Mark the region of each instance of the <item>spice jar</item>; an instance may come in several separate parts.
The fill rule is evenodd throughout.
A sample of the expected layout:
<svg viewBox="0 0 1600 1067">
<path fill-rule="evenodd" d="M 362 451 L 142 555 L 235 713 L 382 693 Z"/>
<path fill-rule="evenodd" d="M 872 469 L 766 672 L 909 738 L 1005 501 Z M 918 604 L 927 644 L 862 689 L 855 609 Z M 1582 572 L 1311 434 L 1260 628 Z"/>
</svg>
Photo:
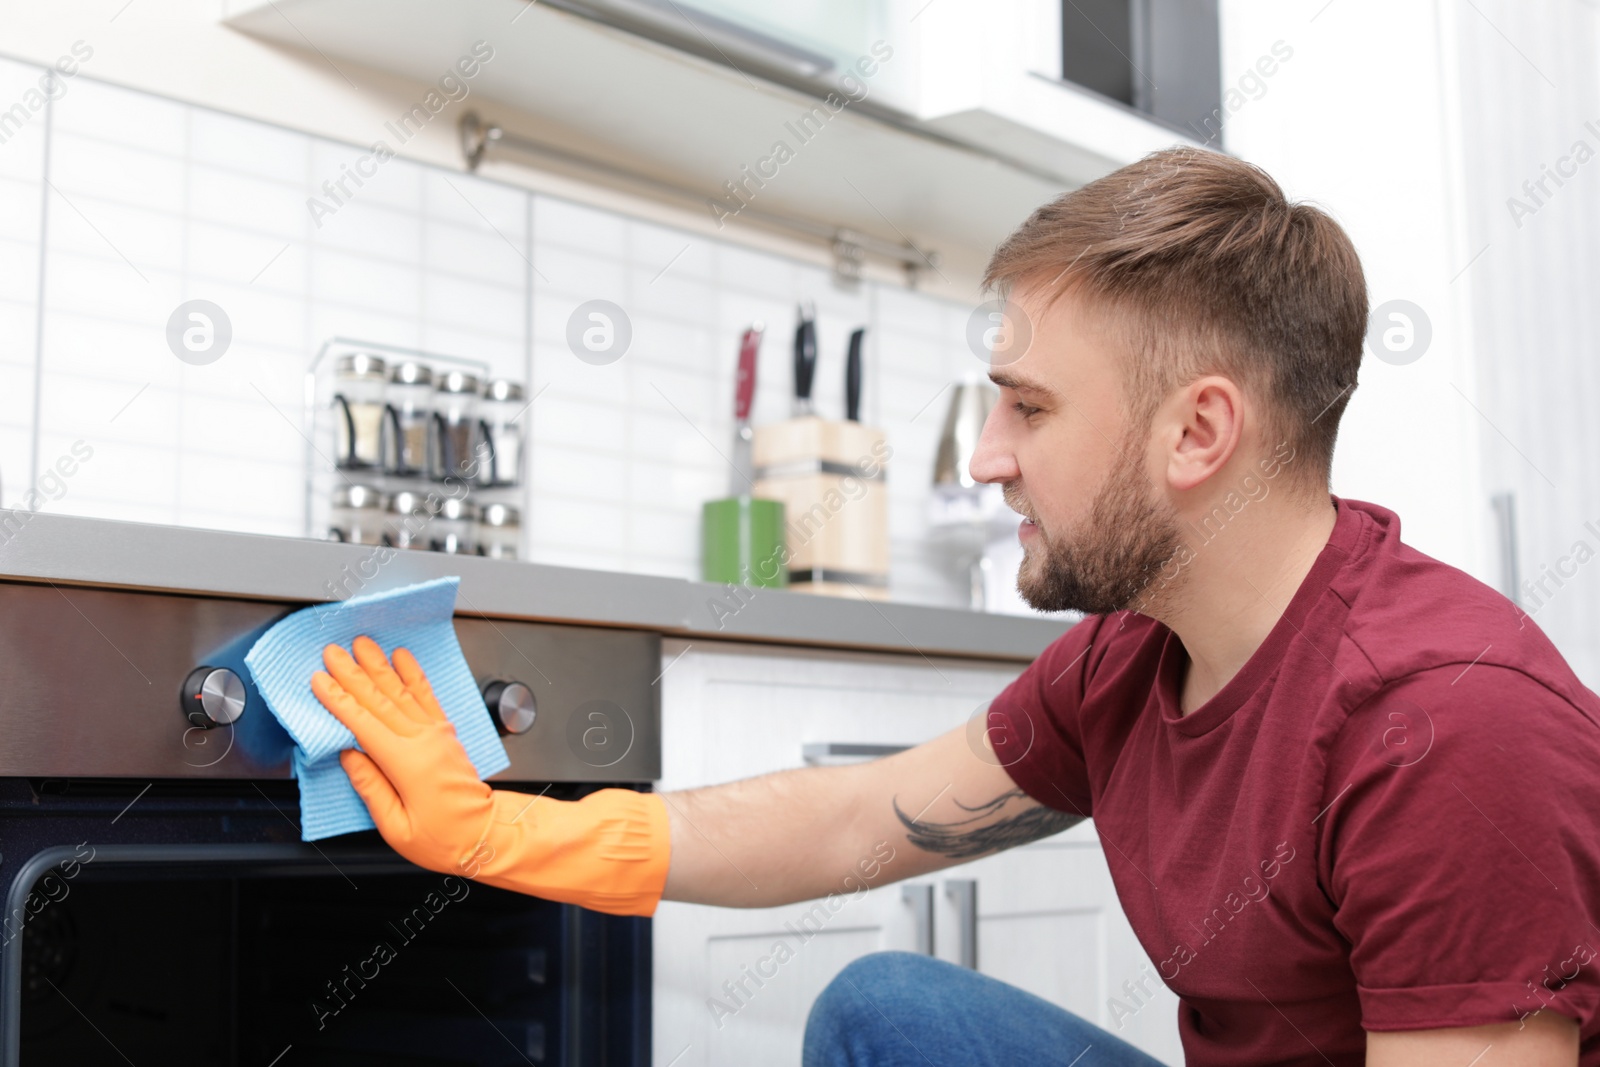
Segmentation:
<svg viewBox="0 0 1600 1067">
<path fill-rule="evenodd" d="M 397 548 L 425 550 L 429 548 L 430 527 L 436 512 L 438 501 L 436 497 L 410 490 L 393 493 L 389 501 L 386 527 L 387 543 Z"/>
<path fill-rule="evenodd" d="M 483 440 L 480 444 L 480 466 L 478 481 L 483 486 L 514 486 L 520 483 L 523 434 L 522 417 L 527 409 L 523 386 L 518 382 L 507 379 L 493 379 L 485 385 L 482 407 Z"/>
<path fill-rule="evenodd" d="M 396 475 L 413 476 L 424 474 L 427 469 L 427 447 L 434 389 L 434 376 L 431 367 L 414 360 L 407 360 L 392 366 L 389 371 L 386 395 L 386 444 L 384 450 L 384 469 Z"/>
<path fill-rule="evenodd" d="M 441 501 L 438 510 L 429 526 L 429 543 L 432 550 L 455 554 L 472 554 L 474 550 L 474 529 L 478 514 L 477 506 L 463 498 L 449 497 Z"/>
<path fill-rule="evenodd" d="M 384 495 L 372 486 L 357 484 L 344 484 L 336 487 L 332 494 L 328 536 L 332 540 L 371 545 L 383 545 L 383 528 L 388 500 Z"/>
<path fill-rule="evenodd" d="M 386 365 L 382 358 L 367 352 L 355 352 L 340 357 L 335 369 L 335 393 L 333 401 L 336 441 L 336 466 L 345 469 L 368 469 L 381 467 L 382 461 L 382 423 L 384 415 L 384 389 Z"/>
<path fill-rule="evenodd" d="M 521 536 L 519 511 L 514 507 L 501 503 L 492 503 L 483 506 L 480 512 L 477 529 L 477 550 L 480 555 L 500 559 L 517 559 L 519 553 Z"/>
<path fill-rule="evenodd" d="M 476 402 L 480 383 L 476 376 L 460 370 L 450 370 L 437 377 L 432 420 L 429 473 L 436 480 L 459 478 L 472 482 L 476 480 L 479 466 L 477 446 L 481 436 Z"/>
</svg>

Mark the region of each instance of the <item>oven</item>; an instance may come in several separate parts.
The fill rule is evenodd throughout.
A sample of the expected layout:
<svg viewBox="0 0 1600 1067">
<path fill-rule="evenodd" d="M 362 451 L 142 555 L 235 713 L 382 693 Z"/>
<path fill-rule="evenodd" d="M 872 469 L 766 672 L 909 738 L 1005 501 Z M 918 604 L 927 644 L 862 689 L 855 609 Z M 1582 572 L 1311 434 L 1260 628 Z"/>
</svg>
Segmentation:
<svg viewBox="0 0 1600 1067">
<path fill-rule="evenodd" d="M 590 1065 L 644 1067 L 650 1050 L 650 920 L 603 915 L 421 870 L 401 859 L 372 831 L 307 844 L 299 841 L 297 793 L 289 772 L 290 741 L 249 681 L 243 654 L 272 623 L 304 604 L 0 580 L 0 873 L 7 909 L 0 921 L 0 1067 L 164 1063 L 236 1067 Z M 659 634 L 458 615 L 455 628 L 512 760 L 494 783 L 568 799 L 608 786 L 648 789 L 660 775 Z M 206 694 L 200 710 L 179 697 L 188 683 Z"/>
</svg>

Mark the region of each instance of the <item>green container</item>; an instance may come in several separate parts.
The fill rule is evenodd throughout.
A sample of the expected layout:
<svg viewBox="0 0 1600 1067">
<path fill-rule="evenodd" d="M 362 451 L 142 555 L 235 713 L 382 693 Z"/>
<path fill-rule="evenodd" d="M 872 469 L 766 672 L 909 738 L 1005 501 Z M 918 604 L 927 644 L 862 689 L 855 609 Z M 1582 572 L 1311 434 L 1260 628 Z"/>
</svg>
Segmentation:
<svg viewBox="0 0 1600 1067">
<path fill-rule="evenodd" d="M 749 495 L 706 502 L 703 506 L 702 577 L 706 581 L 782 589 L 788 585 L 788 563 L 785 548 L 785 525 L 784 504 L 780 501 L 755 498 Z"/>
</svg>

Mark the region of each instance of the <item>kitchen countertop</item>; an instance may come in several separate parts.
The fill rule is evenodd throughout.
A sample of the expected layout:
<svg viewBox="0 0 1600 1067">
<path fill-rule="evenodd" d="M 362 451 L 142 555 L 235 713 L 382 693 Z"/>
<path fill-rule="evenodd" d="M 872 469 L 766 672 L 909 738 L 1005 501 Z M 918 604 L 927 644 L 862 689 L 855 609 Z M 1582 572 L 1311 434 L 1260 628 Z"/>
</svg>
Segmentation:
<svg viewBox="0 0 1600 1067">
<path fill-rule="evenodd" d="M 304 603 L 324 602 L 459 574 L 458 611 L 462 614 L 643 629 L 677 636 L 1020 661 L 1030 661 L 1077 618 L 1031 618 L 761 589 L 738 589 L 672 578 L 389 549 L 300 538 L 248 534 L 0 509 L 0 578 Z"/>
</svg>

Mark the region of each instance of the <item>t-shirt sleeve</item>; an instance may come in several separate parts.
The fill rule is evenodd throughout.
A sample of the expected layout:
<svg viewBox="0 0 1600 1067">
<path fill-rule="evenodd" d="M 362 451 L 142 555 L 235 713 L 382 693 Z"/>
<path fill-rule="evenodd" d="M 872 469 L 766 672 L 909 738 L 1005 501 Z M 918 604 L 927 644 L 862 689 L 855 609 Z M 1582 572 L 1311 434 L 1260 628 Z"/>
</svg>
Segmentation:
<svg viewBox="0 0 1600 1067">
<path fill-rule="evenodd" d="M 1600 934 L 1584 907 L 1600 898 L 1600 729 L 1570 703 L 1514 668 L 1457 664 L 1414 674 L 1391 684 L 1352 713 L 1331 749 L 1317 859 L 1324 885 L 1335 908 L 1334 925 L 1349 943 L 1364 1029 L 1376 1031 L 1460 1027 L 1514 1022 L 1542 1009 L 1589 1023 L 1600 1006 Z"/>
<path fill-rule="evenodd" d="M 1091 649 L 1104 616 L 1087 616 L 1051 645 L 991 703 L 987 716 L 988 737 L 999 761 L 1019 788 L 1042 805 L 1087 818 L 1092 815 L 1091 790 L 1079 720 L 1093 657 Z"/>
</svg>

